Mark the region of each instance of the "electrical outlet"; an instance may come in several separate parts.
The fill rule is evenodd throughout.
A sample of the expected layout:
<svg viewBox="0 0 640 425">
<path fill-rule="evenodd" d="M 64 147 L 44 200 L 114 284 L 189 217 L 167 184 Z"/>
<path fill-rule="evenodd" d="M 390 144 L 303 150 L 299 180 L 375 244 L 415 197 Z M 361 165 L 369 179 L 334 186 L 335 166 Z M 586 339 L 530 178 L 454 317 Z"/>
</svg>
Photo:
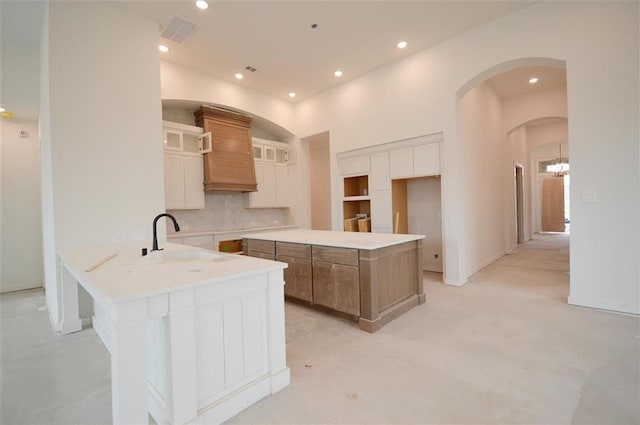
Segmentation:
<svg viewBox="0 0 640 425">
<path fill-rule="evenodd" d="M 596 203 L 597 201 L 597 192 L 593 191 L 583 191 L 581 195 L 582 202 L 585 203 Z"/>
</svg>

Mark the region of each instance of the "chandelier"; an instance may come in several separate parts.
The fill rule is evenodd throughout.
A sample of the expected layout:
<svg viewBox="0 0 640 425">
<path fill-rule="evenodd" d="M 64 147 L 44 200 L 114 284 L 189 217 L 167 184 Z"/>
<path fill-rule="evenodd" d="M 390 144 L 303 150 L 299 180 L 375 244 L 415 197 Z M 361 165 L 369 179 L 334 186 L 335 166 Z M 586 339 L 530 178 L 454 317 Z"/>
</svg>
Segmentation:
<svg viewBox="0 0 640 425">
<path fill-rule="evenodd" d="M 569 173 L 569 159 L 562 156 L 562 145 L 563 144 L 559 143 L 559 156 L 550 163 L 552 164 L 547 165 L 546 170 L 547 172 L 551 172 L 556 177 L 563 177 Z"/>
</svg>

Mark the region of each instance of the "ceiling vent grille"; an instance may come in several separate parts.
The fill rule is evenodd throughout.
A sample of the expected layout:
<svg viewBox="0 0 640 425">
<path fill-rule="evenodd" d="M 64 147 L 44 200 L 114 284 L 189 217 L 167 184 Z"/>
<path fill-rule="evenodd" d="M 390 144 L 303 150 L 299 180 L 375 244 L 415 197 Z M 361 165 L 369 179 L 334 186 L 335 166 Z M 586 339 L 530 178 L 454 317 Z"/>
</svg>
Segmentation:
<svg viewBox="0 0 640 425">
<path fill-rule="evenodd" d="M 257 68 L 254 67 L 250 65 L 246 65 L 248 66 L 245 66 L 245 68 L 247 71 L 254 72 L 258 71 Z"/>
<path fill-rule="evenodd" d="M 181 44 L 184 43 L 187 38 L 189 38 L 198 27 L 198 25 L 184 18 L 177 16 L 173 16 L 167 23 L 162 30 L 160 35 L 164 38 Z"/>
</svg>

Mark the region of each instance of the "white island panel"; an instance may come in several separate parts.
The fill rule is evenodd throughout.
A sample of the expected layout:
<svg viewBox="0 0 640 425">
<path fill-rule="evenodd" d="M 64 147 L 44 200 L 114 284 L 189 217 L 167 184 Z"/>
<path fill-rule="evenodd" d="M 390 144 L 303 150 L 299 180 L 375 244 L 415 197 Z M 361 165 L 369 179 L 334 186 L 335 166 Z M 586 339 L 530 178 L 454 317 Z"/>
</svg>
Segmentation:
<svg viewBox="0 0 640 425">
<path fill-rule="evenodd" d="M 63 282 L 63 293 L 70 295 L 63 301 L 64 320 L 73 325 L 79 322 L 77 315 L 77 283 L 81 284 L 93 298 L 101 324 L 97 328 L 111 355 L 113 420 L 117 424 L 145 423 L 149 412 L 158 424 L 221 423 L 260 399 L 287 386 L 290 381 L 290 373 L 286 365 L 285 346 L 283 276 L 284 263 L 213 252 L 181 245 L 166 244 L 164 251 L 141 257 L 139 248 L 134 246 L 103 247 L 69 252 L 61 255 L 62 265 L 69 272 Z"/>
</svg>

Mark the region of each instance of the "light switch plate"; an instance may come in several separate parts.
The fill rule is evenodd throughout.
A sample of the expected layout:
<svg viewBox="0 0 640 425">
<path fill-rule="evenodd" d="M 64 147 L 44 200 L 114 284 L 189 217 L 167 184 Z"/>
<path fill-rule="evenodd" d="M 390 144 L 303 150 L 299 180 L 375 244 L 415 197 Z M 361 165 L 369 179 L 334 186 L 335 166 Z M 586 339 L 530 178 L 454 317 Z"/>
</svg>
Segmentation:
<svg viewBox="0 0 640 425">
<path fill-rule="evenodd" d="M 593 191 L 583 191 L 581 195 L 582 202 L 585 203 L 596 203 L 597 201 L 597 192 Z"/>
</svg>

